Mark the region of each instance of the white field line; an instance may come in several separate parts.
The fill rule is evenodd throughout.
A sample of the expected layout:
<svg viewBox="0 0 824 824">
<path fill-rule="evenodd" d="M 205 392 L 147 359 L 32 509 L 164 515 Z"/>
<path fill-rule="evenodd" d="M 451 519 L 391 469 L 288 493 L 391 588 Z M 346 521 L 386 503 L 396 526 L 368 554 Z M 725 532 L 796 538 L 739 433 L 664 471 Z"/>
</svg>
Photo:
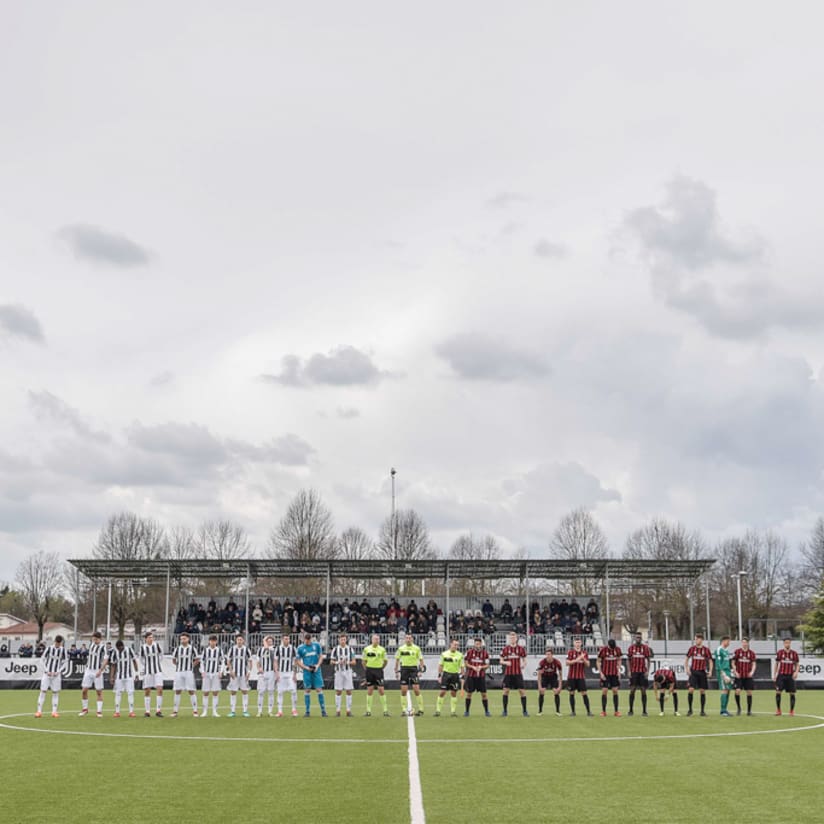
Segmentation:
<svg viewBox="0 0 824 824">
<path fill-rule="evenodd" d="M 417 750 L 417 744 L 414 720 L 411 711 L 407 718 L 409 779 L 410 813 L 411 824 L 425 824 L 425 819 Z"/>
</svg>

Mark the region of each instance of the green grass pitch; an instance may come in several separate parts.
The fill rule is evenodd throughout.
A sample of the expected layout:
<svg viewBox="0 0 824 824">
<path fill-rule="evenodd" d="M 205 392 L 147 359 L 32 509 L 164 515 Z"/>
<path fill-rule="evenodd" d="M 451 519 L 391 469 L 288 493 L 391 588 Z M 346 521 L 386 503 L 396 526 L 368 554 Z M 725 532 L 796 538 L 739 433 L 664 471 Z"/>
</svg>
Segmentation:
<svg viewBox="0 0 824 824">
<path fill-rule="evenodd" d="M 105 718 L 78 718 L 80 693 L 68 690 L 61 695 L 61 718 L 33 718 L 37 693 L 32 691 L 1 691 L 0 696 L 0 819 L 7 824 L 172 822 L 213 821 L 391 824 L 410 821 L 407 719 L 400 718 L 398 694 L 389 694 L 390 719 L 381 716 L 363 717 L 365 694 L 355 694 L 355 717 L 320 719 L 314 698 L 311 718 L 225 718 L 227 694 L 222 695 L 223 718 L 194 719 L 184 694 L 180 718 L 170 719 L 172 695 L 166 692 L 163 719 L 142 717 L 142 694 L 136 695 L 139 718 L 112 718 L 112 694 L 107 690 Z M 756 692 L 754 717 L 720 718 L 717 692 L 708 697 L 709 718 L 685 717 L 686 695 L 681 693 L 682 717 L 673 717 L 670 703 L 663 719 L 651 700 L 649 717 L 581 717 L 569 718 L 566 696 L 562 696 L 562 718 L 556 718 L 550 696 L 543 717 L 536 717 L 536 694 L 529 693 L 530 718 L 523 718 L 516 698 L 514 715 L 500 718 L 500 692 L 491 694 L 492 719 L 483 717 L 477 698 L 470 718 L 447 716 L 434 718 L 434 692 L 426 692 L 426 715 L 415 720 L 424 811 L 429 824 L 494 821 L 645 822 L 687 822 L 744 819 L 775 822 L 812 822 L 824 819 L 821 783 L 824 772 L 824 691 L 799 692 L 796 717 L 775 717 L 772 692 Z M 591 693 L 594 709 L 600 709 L 599 695 Z M 626 693 L 621 694 L 621 710 L 627 710 Z"/>
</svg>

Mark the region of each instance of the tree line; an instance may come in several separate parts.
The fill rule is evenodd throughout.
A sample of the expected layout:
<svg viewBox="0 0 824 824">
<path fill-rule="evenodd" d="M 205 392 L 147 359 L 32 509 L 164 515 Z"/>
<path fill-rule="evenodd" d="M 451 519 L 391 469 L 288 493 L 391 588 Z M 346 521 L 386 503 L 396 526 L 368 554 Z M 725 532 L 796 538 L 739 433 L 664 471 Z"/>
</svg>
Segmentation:
<svg viewBox="0 0 824 824">
<path fill-rule="evenodd" d="M 673 638 L 704 628 L 707 598 L 711 604 L 712 634 L 737 631 L 737 584 L 740 579 L 742 612 L 754 637 L 763 637 L 783 629 L 794 629 L 806 613 L 805 631 L 814 639 L 817 625 L 812 608 L 817 604 L 824 618 L 821 586 L 824 575 L 824 517 L 818 519 L 809 537 L 794 554 L 788 542 L 772 530 L 750 530 L 713 544 L 678 522 L 655 517 L 628 536 L 621 552 L 612 553 L 605 535 L 594 516 L 585 509 L 576 509 L 562 516 L 547 545 L 549 557 L 577 560 L 613 557 L 639 560 L 695 560 L 714 557 L 717 561 L 705 580 L 699 582 L 670 580 L 659 583 L 619 581 L 611 585 L 612 632 L 649 628 L 656 638 L 663 637 L 666 623 Z M 356 525 L 337 533 L 332 513 L 315 489 L 299 490 L 270 534 L 260 556 L 287 559 L 373 559 L 421 560 L 442 557 L 464 560 L 495 560 L 506 555 L 496 537 L 464 533 L 443 553 L 433 544 L 424 518 L 414 509 L 400 509 L 382 521 L 375 538 Z M 181 560 L 197 558 L 230 560 L 257 556 L 246 529 L 231 520 L 208 520 L 195 529 L 166 525 L 128 511 L 109 517 L 90 550 L 93 558 L 109 560 Z M 21 562 L 14 586 L 0 587 L 0 610 L 35 620 L 41 631 L 47 620 L 69 620 L 77 603 L 82 626 L 89 626 L 95 609 L 94 586 L 52 552 L 40 551 Z M 157 621 L 165 611 L 165 586 L 154 580 L 114 581 L 112 588 L 112 621 L 121 637 L 129 621 L 138 633 L 148 621 Z M 239 593 L 242 582 L 226 580 L 207 581 L 174 579 L 174 609 L 187 597 Z M 519 592 L 520 581 L 470 579 L 450 582 L 451 594 L 480 596 Z M 601 593 L 601 581 L 582 578 L 571 581 L 530 581 L 530 592 L 576 596 Z M 261 592 L 314 595 L 323 592 L 324 583 L 313 580 L 255 581 L 255 589 Z M 443 595 L 444 581 L 399 583 L 401 595 L 415 596 L 425 585 L 427 595 Z M 365 581 L 335 581 L 336 593 L 366 595 Z M 522 548 L 515 557 L 527 557 Z"/>
</svg>

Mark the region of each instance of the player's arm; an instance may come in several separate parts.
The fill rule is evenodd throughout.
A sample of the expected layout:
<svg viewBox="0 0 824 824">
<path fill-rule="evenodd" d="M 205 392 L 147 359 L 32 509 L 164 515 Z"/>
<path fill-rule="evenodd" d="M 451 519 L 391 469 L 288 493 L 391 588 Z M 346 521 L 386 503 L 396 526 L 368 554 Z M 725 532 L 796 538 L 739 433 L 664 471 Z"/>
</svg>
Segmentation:
<svg viewBox="0 0 824 824">
<path fill-rule="evenodd" d="M 794 680 L 797 679 L 798 675 L 800 671 L 800 661 L 796 656 L 796 660 L 794 666 L 792 677 Z"/>
<path fill-rule="evenodd" d="M 322 666 L 322 665 L 326 659 L 326 654 L 323 652 L 321 652 L 317 664 L 315 668 L 316 670 L 320 670 Z"/>
<path fill-rule="evenodd" d="M 708 677 L 712 677 L 714 669 L 714 658 L 710 654 L 707 658 L 708 668 Z"/>
<path fill-rule="evenodd" d="M 691 673 L 691 665 L 690 667 L 691 660 L 688 654 L 684 663 L 685 673 L 688 680 Z"/>
</svg>

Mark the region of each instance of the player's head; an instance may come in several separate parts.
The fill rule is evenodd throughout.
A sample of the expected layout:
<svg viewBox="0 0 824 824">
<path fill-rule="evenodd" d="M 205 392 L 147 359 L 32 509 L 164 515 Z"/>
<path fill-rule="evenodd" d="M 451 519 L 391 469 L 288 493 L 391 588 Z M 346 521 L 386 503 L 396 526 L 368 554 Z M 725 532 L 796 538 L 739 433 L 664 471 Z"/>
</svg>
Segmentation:
<svg viewBox="0 0 824 824">
<path fill-rule="evenodd" d="M 508 634 L 508 638 L 509 644 L 513 646 L 517 644 L 518 636 L 516 632 L 510 631 Z"/>
<path fill-rule="evenodd" d="M 725 648 L 729 646 L 731 640 L 729 635 L 724 635 L 720 640 L 721 647 L 725 647 Z"/>
<path fill-rule="evenodd" d="M 641 632 L 636 632 L 634 636 L 634 640 L 635 644 L 640 645 L 643 643 L 643 637 Z"/>
<path fill-rule="evenodd" d="M 64 637 L 60 635 L 56 635 L 54 639 L 54 642 L 55 646 L 62 646 L 64 641 Z"/>
<path fill-rule="evenodd" d="M 784 638 L 784 648 L 786 649 L 790 649 L 792 641 L 793 640 L 789 637 L 785 637 L 787 638 Z"/>
<path fill-rule="evenodd" d="M 265 647 L 269 647 L 273 646 L 274 642 L 274 637 L 270 635 L 266 635 L 263 640 L 263 644 Z"/>
<path fill-rule="evenodd" d="M 701 633 L 697 633 L 694 638 L 695 646 L 699 646 L 703 645 L 704 637 Z"/>
<path fill-rule="evenodd" d="M 580 638 L 575 638 L 573 641 L 573 646 L 576 651 L 580 651 L 582 644 L 582 642 Z"/>
<path fill-rule="evenodd" d="M 312 634 L 308 632 L 304 634 L 304 640 L 307 644 L 311 643 L 312 639 Z"/>
<path fill-rule="evenodd" d="M 656 684 L 660 686 L 665 683 L 665 676 L 659 672 L 655 674 L 653 679 Z"/>
<path fill-rule="evenodd" d="M 380 636 L 377 634 L 373 634 L 371 637 L 371 642 L 373 646 L 378 646 L 380 641 Z"/>
<path fill-rule="evenodd" d="M 741 639 L 742 648 L 746 651 L 749 647 L 749 637 L 745 637 Z"/>
<path fill-rule="evenodd" d="M 457 638 L 452 638 L 450 641 L 450 649 L 453 651 L 457 651 L 459 643 Z"/>
<path fill-rule="evenodd" d="M 148 644 L 152 644 L 154 639 L 153 633 L 150 631 L 145 633 L 144 638 L 145 642 Z"/>
<path fill-rule="evenodd" d="M 339 635 L 338 639 L 339 645 L 344 646 L 346 646 L 348 642 L 348 635 L 344 632 Z"/>
<path fill-rule="evenodd" d="M 551 647 L 547 647 L 545 651 L 545 656 L 547 660 L 552 660 L 553 656 L 553 650 Z"/>
<path fill-rule="evenodd" d="M 405 635 L 405 644 L 410 645 L 414 644 L 414 639 L 412 634 L 407 632 Z"/>
<path fill-rule="evenodd" d="M 236 646 L 240 647 L 244 646 L 245 642 L 245 639 L 243 635 L 239 634 L 236 637 Z"/>
<path fill-rule="evenodd" d="M 281 641 L 282 645 L 287 646 L 290 644 L 290 636 L 291 635 L 283 633 L 281 637 Z"/>
<path fill-rule="evenodd" d="M 190 638 L 189 634 L 185 632 L 184 632 L 180 634 L 180 641 L 182 646 L 186 646 L 189 644 Z"/>
<path fill-rule="evenodd" d="M 616 648 L 616 643 L 615 639 L 610 638 L 607 643 L 607 646 L 612 649 Z"/>
<path fill-rule="evenodd" d="M 99 631 L 95 631 L 92 635 L 92 639 L 94 643 L 100 643 L 102 639 L 102 635 Z"/>
<path fill-rule="evenodd" d="M 115 648 L 119 651 L 122 651 L 124 648 L 124 643 L 122 640 L 118 640 L 115 644 Z"/>
<path fill-rule="evenodd" d="M 480 636 L 476 636 L 474 639 L 474 644 L 475 648 L 480 649 L 483 647 L 483 640 Z"/>
<path fill-rule="evenodd" d="M 213 634 L 208 637 L 209 646 L 213 648 L 217 646 L 218 638 L 216 637 L 218 636 Z"/>
</svg>

